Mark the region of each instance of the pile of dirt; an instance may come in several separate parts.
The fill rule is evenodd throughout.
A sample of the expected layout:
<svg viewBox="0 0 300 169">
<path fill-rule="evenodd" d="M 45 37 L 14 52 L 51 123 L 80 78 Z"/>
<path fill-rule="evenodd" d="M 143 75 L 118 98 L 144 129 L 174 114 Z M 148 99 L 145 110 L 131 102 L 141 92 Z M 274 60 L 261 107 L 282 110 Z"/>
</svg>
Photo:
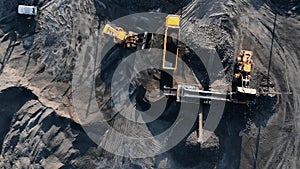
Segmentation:
<svg viewBox="0 0 300 169">
<path fill-rule="evenodd" d="M 1 130 L 1 136 L 0 141 L 1 145 L 0 158 L 0 168 L 22 168 L 26 166 L 26 168 L 57 168 L 64 167 L 71 168 L 73 167 L 80 168 L 84 165 L 85 166 L 95 167 L 96 166 L 89 163 L 82 163 L 80 159 L 90 151 L 96 148 L 96 144 L 90 140 L 81 127 L 81 126 L 70 119 L 59 116 L 53 110 L 42 105 L 37 99 L 38 99 L 32 92 L 27 89 L 19 87 L 12 88 L 9 88 L 0 92 L 0 102 Z M 100 148 L 98 152 L 100 154 Z"/>
</svg>

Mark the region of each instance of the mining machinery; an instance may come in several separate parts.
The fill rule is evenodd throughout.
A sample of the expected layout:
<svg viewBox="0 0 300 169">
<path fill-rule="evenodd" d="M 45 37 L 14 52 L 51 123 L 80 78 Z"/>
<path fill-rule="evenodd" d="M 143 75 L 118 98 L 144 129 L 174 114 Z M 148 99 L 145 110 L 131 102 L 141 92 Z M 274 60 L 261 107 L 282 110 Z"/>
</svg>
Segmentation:
<svg viewBox="0 0 300 169">
<path fill-rule="evenodd" d="M 177 68 L 178 59 L 179 49 L 178 47 L 180 30 L 180 15 L 168 15 L 166 18 L 166 26 L 164 40 L 163 59 L 163 64 L 162 68 L 165 69 L 176 70 Z M 175 54 L 175 58 L 174 56 Z"/>
<path fill-rule="evenodd" d="M 106 24 L 103 30 L 103 33 L 113 37 L 114 39 L 114 43 L 122 45 L 124 45 L 124 47 L 129 48 L 136 49 L 137 47 L 137 43 L 141 41 L 141 39 L 137 33 L 131 31 L 127 32 L 122 28 L 120 27 L 115 27 L 109 24 Z"/>
<path fill-rule="evenodd" d="M 228 91 L 222 92 L 214 90 L 206 90 L 200 89 L 198 84 L 187 84 L 178 82 L 176 87 L 170 86 L 163 86 L 163 92 L 165 96 L 172 97 L 176 97 L 176 102 L 184 102 L 198 104 L 210 104 L 214 100 L 243 104 L 247 104 L 252 100 L 248 100 L 249 97 L 243 97 L 246 95 L 251 95 L 252 98 L 258 95 L 256 89 L 250 88 L 251 72 L 252 74 L 254 65 L 252 58 L 254 52 L 247 50 L 242 50 L 240 55 L 237 58 L 234 67 L 234 82 L 233 86 L 235 86 L 232 91 Z M 179 50 L 180 20 L 180 15 L 168 15 L 166 18 L 165 33 L 163 45 L 162 62 L 162 68 L 166 71 L 173 71 L 177 69 Z M 122 27 L 115 27 L 107 23 L 103 29 L 103 33 L 112 36 L 114 39 L 114 43 L 122 45 L 127 48 L 136 49 L 141 45 L 141 49 L 150 48 L 150 42 L 153 38 L 153 34 L 151 33 L 138 34 L 130 31 L 126 32 Z M 199 112 L 199 137 L 198 141 L 202 142 L 203 138 L 202 117 L 203 113 Z M 238 95 L 242 97 L 235 97 Z"/>
<path fill-rule="evenodd" d="M 250 88 L 251 75 L 253 71 L 254 65 L 252 58 L 254 52 L 246 50 L 242 50 L 239 56 L 237 57 L 236 62 L 234 68 L 234 82 L 236 86 L 236 90 L 237 92 L 251 95 L 256 95 L 257 92 L 256 89 L 254 89 Z"/>
<path fill-rule="evenodd" d="M 102 32 L 107 35 L 112 36 L 114 39 L 114 43 L 117 44 L 124 46 L 126 48 L 132 49 L 136 49 L 140 47 L 142 49 L 149 49 L 151 45 L 151 42 L 153 38 L 153 34 L 151 33 L 145 32 L 141 34 L 136 33 L 131 31 L 126 32 L 123 28 L 119 27 L 116 27 L 109 24 L 106 24 Z"/>
</svg>

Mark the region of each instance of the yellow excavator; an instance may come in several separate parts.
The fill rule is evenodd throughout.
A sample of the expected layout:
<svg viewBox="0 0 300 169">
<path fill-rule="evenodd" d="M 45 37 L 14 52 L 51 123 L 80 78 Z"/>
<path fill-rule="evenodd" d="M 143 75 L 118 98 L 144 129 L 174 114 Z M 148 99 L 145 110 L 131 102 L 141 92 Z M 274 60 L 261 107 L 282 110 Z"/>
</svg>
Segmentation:
<svg viewBox="0 0 300 169">
<path fill-rule="evenodd" d="M 235 74 L 234 74 L 237 84 L 237 92 L 247 94 L 255 95 L 256 93 L 256 89 L 254 89 L 250 88 L 251 73 L 253 72 L 254 64 L 252 59 L 253 55 L 253 52 L 248 50 L 242 50 L 240 54 L 237 58 L 236 61 L 235 70 Z"/>
<path fill-rule="evenodd" d="M 106 24 L 103 30 L 103 33 L 108 35 L 114 37 L 114 43 L 122 45 L 124 45 L 124 47 L 131 48 L 137 48 L 137 43 L 140 39 L 137 33 L 131 31 L 127 32 L 122 28 L 120 27 L 114 27 L 109 24 Z"/>
<path fill-rule="evenodd" d="M 178 43 L 180 28 L 180 15 L 168 15 L 166 18 L 166 25 L 164 41 L 163 58 L 163 68 L 166 69 L 170 69 L 175 70 L 177 67 L 178 53 Z M 145 49 L 150 48 L 151 40 L 153 39 L 153 35 L 152 33 L 144 32 L 144 34 L 140 34 L 130 31 L 126 32 L 123 28 L 110 25 L 111 24 L 106 24 L 102 32 L 105 34 L 110 36 L 114 38 L 114 43 L 122 45 L 127 48 L 131 48 L 135 49 L 140 45 L 141 45 L 141 49 Z M 175 53 L 175 58 L 174 56 Z"/>
</svg>

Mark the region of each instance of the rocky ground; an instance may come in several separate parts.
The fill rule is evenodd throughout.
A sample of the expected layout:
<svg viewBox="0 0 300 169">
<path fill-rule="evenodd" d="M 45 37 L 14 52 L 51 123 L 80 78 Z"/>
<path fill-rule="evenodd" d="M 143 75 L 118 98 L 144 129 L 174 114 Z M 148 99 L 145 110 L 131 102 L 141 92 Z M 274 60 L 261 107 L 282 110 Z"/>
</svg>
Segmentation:
<svg viewBox="0 0 300 169">
<path fill-rule="evenodd" d="M 299 74 L 300 2 L 296 0 L 196 0 L 172 1 L 106 0 L 37 0 L 29 1 L 14 0 L 8 1 L 0 0 L 0 146 L 0 168 L 206 168 L 299 168 L 299 103 Z M 80 58 L 88 43 L 91 47 L 89 51 L 96 51 L 97 46 L 95 41 L 99 34 L 99 28 L 105 23 L 126 15 L 151 11 L 182 14 L 181 33 L 187 35 L 189 42 L 193 45 L 215 49 L 222 60 L 225 76 L 222 80 L 229 88 L 232 79 L 234 59 L 242 48 L 254 51 L 255 67 L 252 86 L 262 91 L 266 90 L 271 46 L 273 42 L 273 50 L 270 71 L 271 90 L 284 93 L 273 96 L 260 96 L 250 105 L 238 105 L 227 102 L 222 119 L 212 138 L 200 147 L 196 142 L 196 128 L 174 148 L 162 154 L 144 159 L 116 156 L 105 151 L 90 139 L 80 124 L 80 119 L 75 112 L 72 97 L 72 77 L 76 62 Z M 142 125 L 137 129 L 118 114 L 112 114 L 109 109 L 102 112 L 110 121 L 110 125 L 117 129 L 133 134 L 150 135 L 160 131 L 164 127 L 170 125 L 174 117 L 169 114 L 148 125 Z M 99 105 L 110 106 L 105 96 L 117 63 L 131 51 L 115 48 L 107 57 L 110 64 L 104 69 L 106 74 L 97 77 L 97 100 Z M 202 73 L 201 63 L 191 60 L 193 53 L 183 52 L 187 56 L 180 56 L 189 64 L 202 86 L 207 83 Z M 32 19 L 16 14 L 17 4 L 32 4 L 39 7 L 39 15 Z M 109 130 L 99 141 L 111 140 L 113 133 Z M 171 107 L 165 112 L 171 112 L 179 105 L 170 99 Z M 148 80 L 145 72 L 138 80 L 143 84 Z M 108 42 L 109 38 L 100 35 L 101 39 Z M 116 139 L 116 146 L 120 142 Z"/>
</svg>

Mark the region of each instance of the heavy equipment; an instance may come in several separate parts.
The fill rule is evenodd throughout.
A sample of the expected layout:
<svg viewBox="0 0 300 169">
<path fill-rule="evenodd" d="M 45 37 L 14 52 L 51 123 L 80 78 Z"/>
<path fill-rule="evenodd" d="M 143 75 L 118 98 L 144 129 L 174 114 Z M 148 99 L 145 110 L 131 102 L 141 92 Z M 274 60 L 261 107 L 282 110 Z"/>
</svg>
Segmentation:
<svg viewBox="0 0 300 169">
<path fill-rule="evenodd" d="M 177 63 L 179 50 L 178 48 L 180 25 L 180 15 L 168 15 L 166 18 L 166 26 L 164 39 L 163 60 L 163 69 L 168 69 L 175 70 L 177 67 Z M 112 36 L 114 39 L 114 43 L 122 45 L 127 48 L 131 48 L 136 49 L 141 45 L 141 49 L 143 49 L 150 48 L 151 40 L 153 39 L 153 35 L 152 33 L 144 32 L 143 34 L 139 34 L 131 31 L 126 32 L 123 28 L 110 25 L 111 24 L 106 24 L 102 32 L 107 35 Z M 174 56 L 175 53 L 175 58 Z"/>
<path fill-rule="evenodd" d="M 131 31 L 127 32 L 122 28 L 120 27 L 114 27 L 109 24 L 106 24 L 103 30 L 103 33 L 108 35 L 114 37 L 114 43 L 122 45 L 124 45 L 124 47 L 135 49 L 137 48 L 137 44 L 140 40 L 142 43 L 141 39 L 137 33 Z"/>
<path fill-rule="evenodd" d="M 221 101 L 239 104 L 249 104 L 255 97 L 265 93 L 258 93 L 257 90 L 250 87 L 251 75 L 254 68 L 254 63 L 252 59 L 253 55 L 253 52 L 248 50 L 242 50 L 238 57 L 236 59 L 234 66 L 234 73 L 233 90 L 222 91 L 212 90 L 205 90 L 199 87 L 199 84 L 190 84 L 177 82 L 176 87 L 173 87 L 173 79 L 162 75 L 167 74 L 172 75 L 172 72 L 177 69 L 179 50 L 180 20 L 181 20 L 180 15 L 167 15 L 165 27 L 166 26 L 163 44 L 163 63 L 162 68 L 166 70 L 161 72 L 161 79 L 165 81 L 171 80 L 171 83 L 161 83 L 163 92 L 164 95 L 168 97 L 175 97 L 177 102 L 191 103 L 196 104 L 211 104 L 211 101 Z M 142 49 L 146 49 L 151 48 L 151 45 L 154 34 L 145 32 L 146 33 L 140 34 L 131 31 L 127 32 L 122 28 L 113 26 L 107 23 L 103 29 L 103 33 L 112 36 L 114 39 L 114 43 L 124 45 L 123 47 L 137 49 L 140 45 Z M 204 108 L 199 111 L 199 135 L 198 142 L 203 143 L 203 120 Z M 137 84 L 131 84 L 129 91 L 130 96 L 133 95 L 138 87 Z M 275 94 L 283 94 L 278 92 L 272 92 Z M 266 93 L 270 95 L 270 92 Z"/>
<path fill-rule="evenodd" d="M 177 65 L 179 49 L 178 46 L 179 41 L 180 25 L 180 15 L 168 15 L 166 18 L 166 25 L 164 41 L 163 60 L 163 64 L 162 68 L 165 69 L 177 70 Z M 175 58 L 174 56 L 175 53 Z"/>
<path fill-rule="evenodd" d="M 236 59 L 236 61 L 234 71 L 234 79 L 235 77 L 236 88 L 237 92 L 245 94 L 256 95 L 257 92 L 256 89 L 254 89 L 250 88 L 251 73 L 253 72 L 254 64 L 252 59 L 253 53 L 252 51 L 246 50 L 242 50 L 240 54 Z"/>
</svg>

